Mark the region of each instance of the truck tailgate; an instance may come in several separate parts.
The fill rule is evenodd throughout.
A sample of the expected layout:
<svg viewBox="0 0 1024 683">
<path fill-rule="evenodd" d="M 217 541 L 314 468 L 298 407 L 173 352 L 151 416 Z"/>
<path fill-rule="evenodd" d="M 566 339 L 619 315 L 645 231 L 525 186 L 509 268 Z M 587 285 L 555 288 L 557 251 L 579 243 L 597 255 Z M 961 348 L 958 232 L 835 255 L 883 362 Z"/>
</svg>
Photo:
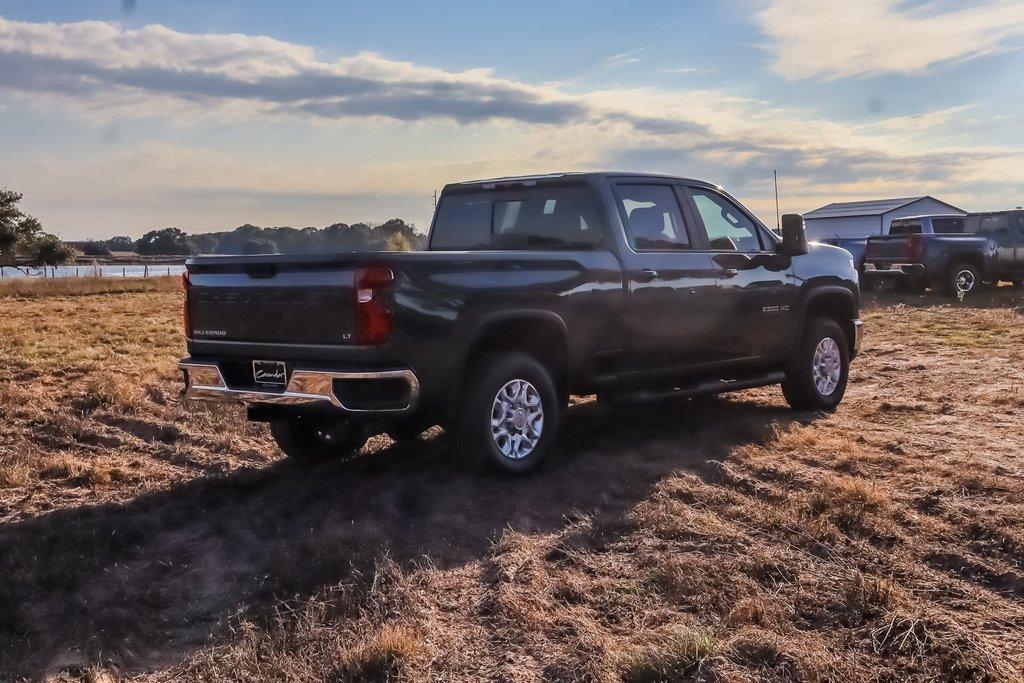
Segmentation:
<svg viewBox="0 0 1024 683">
<path fill-rule="evenodd" d="M 921 237 L 906 235 L 889 235 L 887 236 L 873 236 L 868 238 L 865 253 L 865 259 L 873 261 L 893 261 L 906 260 L 910 254 L 910 237 Z"/>
<path fill-rule="evenodd" d="M 221 260 L 188 265 L 189 311 L 193 339 L 237 342 L 347 346 L 355 343 L 355 263 L 312 258 L 308 262 L 292 258 L 278 262 L 260 257 Z"/>
</svg>

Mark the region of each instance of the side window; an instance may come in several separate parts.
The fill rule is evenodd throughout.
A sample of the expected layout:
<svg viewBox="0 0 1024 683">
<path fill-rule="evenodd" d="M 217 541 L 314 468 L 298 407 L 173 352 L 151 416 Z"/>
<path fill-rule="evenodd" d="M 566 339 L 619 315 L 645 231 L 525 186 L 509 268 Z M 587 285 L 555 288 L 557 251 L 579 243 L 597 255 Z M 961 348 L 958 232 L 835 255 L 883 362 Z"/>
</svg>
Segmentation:
<svg viewBox="0 0 1024 683">
<path fill-rule="evenodd" d="M 993 234 L 991 235 L 1006 234 L 1009 232 L 1009 216 L 1006 214 L 995 214 L 991 215 L 984 215 L 980 217 L 980 223 L 977 232 L 981 234 Z"/>
<path fill-rule="evenodd" d="M 656 251 L 686 249 L 690 248 L 690 240 L 675 193 L 671 186 L 663 185 L 618 185 L 617 192 L 628 237 L 636 251 Z"/>
<path fill-rule="evenodd" d="M 710 250 L 726 250 L 746 252 L 756 252 L 762 249 L 761 243 L 757 228 L 743 212 L 730 201 L 724 197 L 715 193 L 697 188 L 691 188 L 691 195 L 707 232 Z"/>
</svg>

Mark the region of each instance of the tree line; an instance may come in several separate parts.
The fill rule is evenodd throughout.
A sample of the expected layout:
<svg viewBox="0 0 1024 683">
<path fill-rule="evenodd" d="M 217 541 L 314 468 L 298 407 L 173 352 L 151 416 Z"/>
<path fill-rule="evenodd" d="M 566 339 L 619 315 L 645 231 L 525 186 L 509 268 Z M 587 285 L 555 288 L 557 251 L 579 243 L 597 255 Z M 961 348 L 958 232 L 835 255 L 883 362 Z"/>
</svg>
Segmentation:
<svg viewBox="0 0 1024 683">
<path fill-rule="evenodd" d="M 115 252 L 133 252 L 145 256 L 186 256 L 198 254 L 294 254 L 360 251 L 405 251 L 422 249 L 426 238 L 401 219 L 392 219 L 380 224 L 358 223 L 336 223 L 323 228 L 261 227 L 248 224 L 226 231 L 190 234 L 174 226 L 151 230 L 136 240 L 126 236 L 118 236 L 102 241 L 91 240 L 79 246 L 86 256 L 108 256 Z M 75 250 L 55 236 L 45 232 L 39 220 L 23 212 L 18 206 L 23 194 L 6 188 L 0 188 L 0 266 L 25 268 L 55 265 L 68 262 L 74 258 Z"/>
<path fill-rule="evenodd" d="M 82 246 L 86 256 L 106 256 L 115 251 L 136 253 L 147 256 L 211 254 L 293 254 L 358 251 L 408 251 L 423 248 L 424 237 L 416 232 L 414 227 L 400 219 L 392 219 L 380 224 L 354 223 L 336 223 L 323 228 L 262 227 L 246 224 L 229 231 L 189 234 L 177 227 L 173 227 L 151 230 L 136 241 L 122 235 L 109 240 L 89 242 Z"/>
</svg>

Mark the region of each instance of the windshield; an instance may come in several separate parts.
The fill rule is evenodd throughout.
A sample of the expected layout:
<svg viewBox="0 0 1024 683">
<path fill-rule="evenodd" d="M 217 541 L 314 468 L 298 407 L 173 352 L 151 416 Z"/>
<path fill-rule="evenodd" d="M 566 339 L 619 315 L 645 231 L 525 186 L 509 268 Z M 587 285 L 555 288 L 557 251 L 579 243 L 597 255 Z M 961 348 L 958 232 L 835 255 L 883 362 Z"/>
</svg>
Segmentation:
<svg viewBox="0 0 1024 683">
<path fill-rule="evenodd" d="M 544 188 L 516 188 L 486 191 L 457 192 L 443 196 L 439 206 L 430 238 L 430 250 L 478 250 L 567 248 L 580 249 L 594 249 L 603 244 L 603 235 L 598 219 L 596 200 L 593 193 L 587 186 L 560 186 Z"/>
</svg>

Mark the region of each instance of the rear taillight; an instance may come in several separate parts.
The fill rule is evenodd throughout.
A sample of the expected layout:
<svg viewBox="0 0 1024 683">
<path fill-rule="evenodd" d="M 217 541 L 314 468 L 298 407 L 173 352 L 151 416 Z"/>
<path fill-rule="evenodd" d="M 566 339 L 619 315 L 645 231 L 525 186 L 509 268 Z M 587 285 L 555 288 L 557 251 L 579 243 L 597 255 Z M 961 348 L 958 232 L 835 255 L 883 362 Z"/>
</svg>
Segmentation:
<svg viewBox="0 0 1024 683">
<path fill-rule="evenodd" d="M 922 260 L 924 249 L 924 245 L 922 237 L 920 234 L 911 234 L 908 238 L 907 248 L 908 256 L 911 262 L 916 262 Z"/>
<path fill-rule="evenodd" d="M 190 283 L 189 274 L 187 271 L 182 273 L 182 284 L 184 293 L 183 308 L 183 324 L 186 338 L 191 339 L 193 334 L 190 311 Z"/>
<path fill-rule="evenodd" d="M 357 269 L 356 276 L 357 344 L 365 345 L 380 344 L 389 341 L 391 335 L 392 321 L 391 303 L 387 295 L 387 291 L 395 281 L 394 271 L 388 266 L 368 266 Z"/>
</svg>

